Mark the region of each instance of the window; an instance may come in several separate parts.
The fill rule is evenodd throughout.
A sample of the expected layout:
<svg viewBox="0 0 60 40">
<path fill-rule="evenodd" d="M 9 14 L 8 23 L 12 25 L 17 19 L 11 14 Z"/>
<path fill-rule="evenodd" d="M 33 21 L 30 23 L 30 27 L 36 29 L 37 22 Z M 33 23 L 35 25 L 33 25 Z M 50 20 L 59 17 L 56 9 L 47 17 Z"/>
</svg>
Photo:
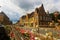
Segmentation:
<svg viewBox="0 0 60 40">
<path fill-rule="evenodd" d="M 46 22 L 48 18 L 46 16 Z"/>
<path fill-rule="evenodd" d="M 43 20 L 45 20 L 45 16 L 44 15 Z"/>
<path fill-rule="evenodd" d="M 42 20 L 42 16 L 40 16 L 40 20 Z"/>
</svg>

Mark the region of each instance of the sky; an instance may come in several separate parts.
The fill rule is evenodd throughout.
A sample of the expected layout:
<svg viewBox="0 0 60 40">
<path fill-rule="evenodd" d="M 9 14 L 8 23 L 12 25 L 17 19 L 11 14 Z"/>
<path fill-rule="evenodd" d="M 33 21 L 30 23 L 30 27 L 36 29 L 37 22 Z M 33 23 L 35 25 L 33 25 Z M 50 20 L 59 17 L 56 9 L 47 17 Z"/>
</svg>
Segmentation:
<svg viewBox="0 0 60 40">
<path fill-rule="evenodd" d="M 49 12 L 60 11 L 60 0 L 0 0 L 0 4 L 1 8 L 0 6 L 0 11 L 6 12 L 5 13 L 10 19 L 11 20 L 14 22 L 15 22 L 20 19 L 20 17 L 35 10 L 36 7 L 40 7 L 43 2 L 43 4 L 46 12 L 48 9 Z"/>
</svg>

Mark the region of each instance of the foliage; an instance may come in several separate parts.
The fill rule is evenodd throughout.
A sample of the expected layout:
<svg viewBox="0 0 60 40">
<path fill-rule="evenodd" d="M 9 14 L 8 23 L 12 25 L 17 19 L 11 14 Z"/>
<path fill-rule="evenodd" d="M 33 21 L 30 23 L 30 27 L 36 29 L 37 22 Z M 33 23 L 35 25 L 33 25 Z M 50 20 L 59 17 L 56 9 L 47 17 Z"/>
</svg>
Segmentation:
<svg viewBox="0 0 60 40">
<path fill-rule="evenodd" d="M 5 25 L 5 29 L 8 34 L 11 32 L 11 28 L 10 27 Z"/>
<path fill-rule="evenodd" d="M 51 13 L 49 14 L 53 21 L 58 23 L 58 19 L 60 19 L 60 13 L 59 16 L 56 17 L 56 20 L 53 14 L 55 13 Z"/>
</svg>

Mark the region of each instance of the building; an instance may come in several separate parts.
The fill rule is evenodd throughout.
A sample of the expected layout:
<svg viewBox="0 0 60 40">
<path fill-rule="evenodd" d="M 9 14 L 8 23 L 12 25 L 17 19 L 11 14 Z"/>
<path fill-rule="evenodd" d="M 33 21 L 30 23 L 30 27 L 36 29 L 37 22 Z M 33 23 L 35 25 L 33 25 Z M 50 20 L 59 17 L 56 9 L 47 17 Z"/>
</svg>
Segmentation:
<svg viewBox="0 0 60 40">
<path fill-rule="evenodd" d="M 4 12 L 0 12 L 0 24 L 7 25 L 13 24 L 12 23 L 8 17 Z"/>
<path fill-rule="evenodd" d="M 23 16 L 22 16 L 22 18 L 20 18 L 21 25 L 24 22 L 24 26 L 26 24 L 26 26 L 30 26 L 30 27 L 45 27 L 46 26 L 47 27 L 49 25 L 49 22 L 53 21 L 51 20 L 51 17 L 49 16 L 49 12 L 46 13 L 44 9 L 43 4 L 41 5 L 41 7 L 38 8 L 36 8 L 34 12 L 31 13 Z M 24 16 L 25 16 L 25 17 Z M 24 17 L 24 18 L 23 18 Z M 24 20 L 24 21 L 23 20 Z M 22 21 L 23 21 L 23 22 Z"/>
<path fill-rule="evenodd" d="M 39 24 L 38 22 L 39 26 L 44 26 L 42 27 L 47 26 L 48 26 L 49 22 L 53 21 L 52 20 L 50 16 L 49 17 L 49 13 L 47 14 L 44 9 L 43 5 L 42 3 L 41 7 L 40 7 L 36 9 L 36 13 L 38 14 L 38 18 Z"/>
</svg>

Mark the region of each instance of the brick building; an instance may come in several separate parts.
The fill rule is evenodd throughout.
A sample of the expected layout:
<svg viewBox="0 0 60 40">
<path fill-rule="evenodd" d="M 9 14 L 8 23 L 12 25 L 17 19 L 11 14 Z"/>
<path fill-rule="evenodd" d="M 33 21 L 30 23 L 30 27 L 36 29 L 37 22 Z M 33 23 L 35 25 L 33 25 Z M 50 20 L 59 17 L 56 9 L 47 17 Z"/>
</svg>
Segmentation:
<svg viewBox="0 0 60 40">
<path fill-rule="evenodd" d="M 52 21 L 50 15 L 49 17 L 49 13 L 46 13 L 44 9 L 43 5 L 42 3 L 41 7 L 40 7 L 36 9 L 36 13 L 38 14 L 38 23 L 39 21 L 38 25 L 41 26 L 48 26 L 50 24 L 48 23 Z"/>
<path fill-rule="evenodd" d="M 21 25 L 24 22 L 24 26 L 26 24 L 27 26 L 30 26 L 30 27 L 38 27 L 39 26 L 39 27 L 42 27 L 42 26 L 48 26 L 50 21 L 51 22 L 52 20 L 51 20 L 51 17 L 49 16 L 49 12 L 46 13 L 43 6 L 43 4 L 41 5 L 41 7 L 35 9 L 35 11 L 29 14 L 25 15 L 22 16 L 20 19 Z M 18 24 L 20 24 L 19 22 Z M 24 20 L 24 21 L 23 20 Z M 23 21 L 23 22 L 22 21 Z"/>
<path fill-rule="evenodd" d="M 12 23 L 8 17 L 4 12 L 0 12 L 0 24 L 7 25 L 12 24 Z"/>
</svg>

